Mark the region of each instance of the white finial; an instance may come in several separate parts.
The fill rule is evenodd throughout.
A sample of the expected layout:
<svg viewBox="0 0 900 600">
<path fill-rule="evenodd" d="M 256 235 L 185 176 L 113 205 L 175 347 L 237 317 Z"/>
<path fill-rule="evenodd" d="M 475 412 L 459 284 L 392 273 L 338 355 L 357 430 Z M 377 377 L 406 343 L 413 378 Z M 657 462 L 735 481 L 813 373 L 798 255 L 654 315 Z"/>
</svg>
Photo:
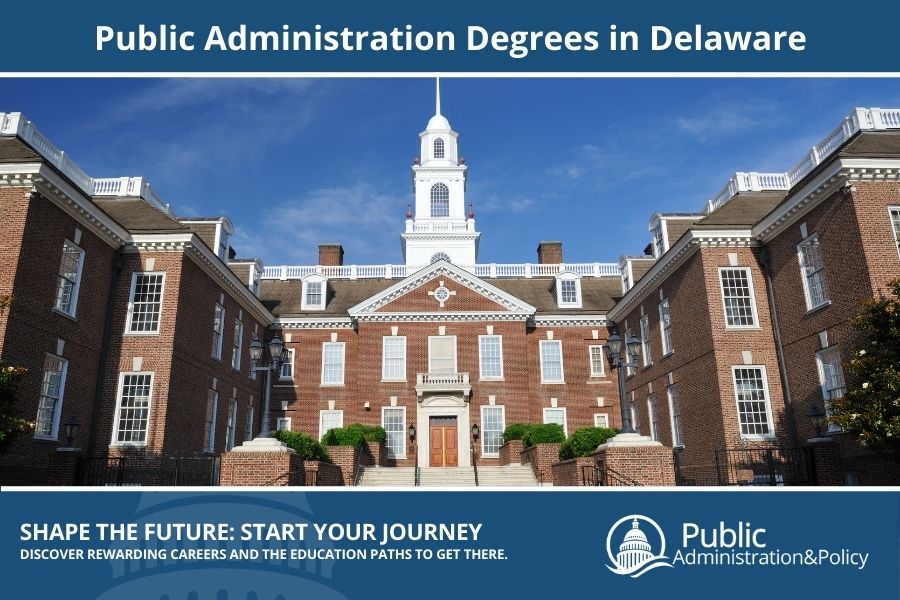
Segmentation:
<svg viewBox="0 0 900 600">
<path fill-rule="evenodd" d="M 440 102 L 440 79 L 439 74 L 436 78 L 436 115 L 441 115 Z"/>
</svg>

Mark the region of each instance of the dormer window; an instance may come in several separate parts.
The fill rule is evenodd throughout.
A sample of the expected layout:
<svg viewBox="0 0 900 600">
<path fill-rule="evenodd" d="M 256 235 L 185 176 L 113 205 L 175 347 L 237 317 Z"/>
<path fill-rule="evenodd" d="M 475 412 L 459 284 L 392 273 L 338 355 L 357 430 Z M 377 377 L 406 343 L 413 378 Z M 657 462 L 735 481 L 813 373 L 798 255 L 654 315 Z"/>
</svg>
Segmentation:
<svg viewBox="0 0 900 600">
<path fill-rule="evenodd" d="M 434 141 L 434 150 L 433 155 L 435 159 L 443 159 L 445 156 L 445 148 L 444 139 L 439 138 Z"/>
<path fill-rule="evenodd" d="M 327 280 L 320 275 L 312 275 L 303 280 L 302 285 L 302 294 L 301 309 L 306 310 L 321 310 L 325 308 L 327 296 Z"/>
<path fill-rule="evenodd" d="M 557 275 L 556 285 L 557 305 L 562 308 L 582 308 L 581 294 L 580 277 L 576 274 L 571 272 L 565 272 Z"/>
<path fill-rule="evenodd" d="M 653 228 L 653 246 L 654 258 L 658 258 L 664 254 L 666 250 L 663 229 L 663 224 L 660 219 Z"/>
<path fill-rule="evenodd" d="M 445 183 L 436 183 L 431 189 L 430 193 L 431 205 L 431 218 L 444 218 L 449 217 L 449 189 Z"/>
</svg>

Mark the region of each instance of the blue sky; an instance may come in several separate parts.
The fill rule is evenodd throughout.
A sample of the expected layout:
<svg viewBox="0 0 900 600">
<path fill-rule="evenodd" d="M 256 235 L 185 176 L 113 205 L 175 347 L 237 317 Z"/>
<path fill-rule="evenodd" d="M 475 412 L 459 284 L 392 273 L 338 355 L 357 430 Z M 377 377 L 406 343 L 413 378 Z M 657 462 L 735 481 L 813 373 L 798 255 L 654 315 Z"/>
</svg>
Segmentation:
<svg viewBox="0 0 900 600">
<path fill-rule="evenodd" d="M 402 263 L 399 239 L 407 203 L 412 200 L 410 167 L 419 150 L 417 137 L 434 111 L 434 79 L 0 79 L 0 111 L 21 111 L 93 177 L 144 176 L 179 215 L 229 215 L 238 230 L 234 243 L 240 256 L 259 256 L 268 264 L 315 264 L 318 242 L 342 242 L 348 263 Z M 460 151 L 469 166 L 468 194 L 482 235 L 479 262 L 533 262 L 538 240 L 561 239 L 568 262 L 614 262 L 619 255 L 639 253 L 649 240 L 647 225 L 653 211 L 695 212 L 723 186 L 733 171 L 785 171 L 856 106 L 900 107 L 900 81 L 893 79 L 643 79 L 443 78 L 442 110 L 460 136 Z"/>
</svg>

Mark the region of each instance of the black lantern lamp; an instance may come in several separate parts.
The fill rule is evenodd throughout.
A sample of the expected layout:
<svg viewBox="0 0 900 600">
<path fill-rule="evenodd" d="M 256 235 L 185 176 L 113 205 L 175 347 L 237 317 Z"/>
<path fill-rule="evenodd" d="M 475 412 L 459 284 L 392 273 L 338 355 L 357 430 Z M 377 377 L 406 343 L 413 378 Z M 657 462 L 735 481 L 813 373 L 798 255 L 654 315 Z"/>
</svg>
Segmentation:
<svg viewBox="0 0 900 600">
<path fill-rule="evenodd" d="M 81 425 L 78 421 L 76 416 L 72 415 L 68 422 L 65 423 L 66 441 L 66 447 L 73 447 L 74 440 Z"/>
<path fill-rule="evenodd" d="M 810 422 L 814 429 L 817 437 L 821 437 L 822 433 L 822 428 L 824 420 L 825 414 L 821 412 L 815 404 L 813 404 L 808 415 Z"/>
<path fill-rule="evenodd" d="M 471 432 L 473 438 L 476 442 L 479 438 L 480 434 L 480 430 L 479 425 L 476 423 L 472 425 Z"/>
<path fill-rule="evenodd" d="M 249 346 L 249 350 L 250 358 L 253 363 L 258 363 L 262 356 L 263 350 L 263 346 L 256 333 L 253 333 L 252 340 Z"/>
<path fill-rule="evenodd" d="M 416 429 L 414 425 L 412 424 L 411 423 L 408 429 L 408 433 L 410 441 L 414 441 L 416 436 Z"/>
</svg>

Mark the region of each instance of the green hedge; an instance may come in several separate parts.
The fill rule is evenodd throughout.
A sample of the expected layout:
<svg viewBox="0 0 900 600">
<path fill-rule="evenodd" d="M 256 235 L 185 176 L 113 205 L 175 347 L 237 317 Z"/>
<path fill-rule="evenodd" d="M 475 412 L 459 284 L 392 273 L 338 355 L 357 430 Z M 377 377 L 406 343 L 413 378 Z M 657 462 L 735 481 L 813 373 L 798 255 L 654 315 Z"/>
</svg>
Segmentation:
<svg viewBox="0 0 900 600">
<path fill-rule="evenodd" d="M 523 446 L 527 448 L 539 443 L 560 443 L 566 440 L 563 428 L 560 424 L 532 424 L 527 426 L 525 431 L 522 436 Z"/>
<path fill-rule="evenodd" d="M 273 433 L 273 437 L 284 443 L 289 447 L 296 451 L 304 460 L 314 460 L 331 463 L 331 459 L 326 449 L 321 443 L 310 436 L 303 433 L 283 430 L 278 430 Z"/>
<path fill-rule="evenodd" d="M 513 440 L 521 440 L 525 432 L 529 426 L 528 424 L 518 423 L 508 425 L 503 433 L 503 439 L 505 443 Z"/>
<path fill-rule="evenodd" d="M 589 456 L 599 446 L 617 434 L 618 430 L 610 428 L 606 428 L 588 427 L 579 429 L 573 432 L 561 445 L 559 455 L 560 460 L 566 460 L 578 457 Z"/>
<path fill-rule="evenodd" d="M 322 443 L 327 446 L 345 446 L 358 447 L 365 442 L 375 442 L 384 443 L 386 439 L 386 432 L 381 426 L 368 426 L 356 423 L 342 428 L 337 428 L 329 430 L 322 438 Z"/>
</svg>

